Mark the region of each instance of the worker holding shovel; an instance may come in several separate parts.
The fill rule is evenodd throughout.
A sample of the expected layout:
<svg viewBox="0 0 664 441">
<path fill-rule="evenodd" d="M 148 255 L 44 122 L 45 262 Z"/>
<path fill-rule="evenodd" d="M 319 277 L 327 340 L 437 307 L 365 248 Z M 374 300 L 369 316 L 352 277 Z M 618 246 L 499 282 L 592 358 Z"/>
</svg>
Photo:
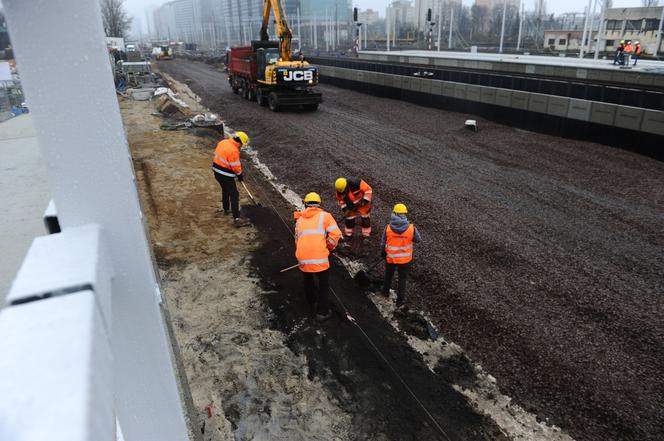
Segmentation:
<svg viewBox="0 0 664 441">
<path fill-rule="evenodd" d="M 235 225 L 239 227 L 247 225 L 246 221 L 240 218 L 239 199 L 239 194 L 235 180 L 243 182 L 242 166 L 240 160 L 240 149 L 248 144 L 249 138 L 245 132 L 239 132 L 235 132 L 231 138 L 223 139 L 217 145 L 214 154 L 212 167 L 214 175 L 222 190 L 222 207 L 224 214 L 232 213 L 234 219 Z"/>
<path fill-rule="evenodd" d="M 305 210 L 293 213 L 296 221 L 295 233 L 296 251 L 296 258 L 304 279 L 304 289 L 307 301 L 312 305 L 316 302 L 316 319 L 321 322 L 331 318 L 331 311 L 328 305 L 329 277 L 329 253 L 335 249 L 341 236 L 341 231 L 331 214 L 321 209 L 321 199 L 318 193 L 307 193 L 304 199 Z M 316 296 L 315 279 L 318 279 L 318 291 Z"/>
<path fill-rule="evenodd" d="M 411 266 L 413 255 L 413 244 L 421 241 L 421 237 L 418 231 L 413 224 L 408 221 L 407 217 L 408 211 L 406 205 L 399 203 L 394 206 L 391 216 L 390 222 L 386 227 L 381 240 L 382 254 L 386 261 L 386 266 L 384 283 L 383 288 L 383 295 L 389 298 L 392 281 L 395 271 L 398 271 L 398 286 L 396 303 L 397 307 L 402 307 L 405 303 L 407 277 Z"/>
</svg>

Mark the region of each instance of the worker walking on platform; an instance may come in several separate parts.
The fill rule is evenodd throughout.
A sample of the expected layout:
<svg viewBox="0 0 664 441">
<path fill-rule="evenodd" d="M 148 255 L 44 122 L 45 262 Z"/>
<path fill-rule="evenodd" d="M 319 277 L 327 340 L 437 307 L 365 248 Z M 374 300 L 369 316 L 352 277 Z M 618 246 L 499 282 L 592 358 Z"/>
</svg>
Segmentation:
<svg viewBox="0 0 664 441">
<path fill-rule="evenodd" d="M 398 286 L 396 303 L 397 307 L 402 307 L 405 303 L 407 277 L 412 263 L 413 255 L 413 244 L 421 242 L 421 237 L 418 231 L 413 224 L 408 221 L 407 217 L 408 211 L 406 205 L 399 203 L 394 206 L 390 221 L 384 231 L 381 241 L 382 254 L 386 261 L 386 266 L 383 293 L 386 297 L 389 297 L 393 278 L 395 271 L 398 272 Z"/>
<path fill-rule="evenodd" d="M 239 199 L 239 194 L 235 180 L 243 181 L 242 167 L 240 159 L 240 149 L 248 143 L 250 137 L 244 132 L 240 131 L 234 133 L 233 137 L 221 140 L 217 145 L 214 154 L 212 167 L 214 175 L 222 190 L 222 208 L 225 215 L 231 211 L 237 227 L 245 224 L 240 218 Z"/>
<path fill-rule="evenodd" d="M 640 41 L 636 40 L 635 43 L 633 51 L 633 56 L 632 54 L 634 61 L 633 66 L 636 66 L 638 59 L 641 53 L 641 48 Z"/>
<path fill-rule="evenodd" d="M 627 65 L 625 66 L 630 66 L 631 61 L 631 57 L 633 54 L 634 48 L 631 40 L 627 40 L 625 43 L 623 54 L 623 58 L 624 62 L 622 64 Z"/>
<path fill-rule="evenodd" d="M 344 216 L 344 236 L 346 240 L 352 238 L 356 220 L 359 216 L 361 220 L 361 235 L 366 243 L 370 237 L 371 229 L 370 214 L 372 206 L 372 188 L 362 179 L 355 177 L 344 178 L 340 177 L 335 181 L 336 197 Z"/>
<path fill-rule="evenodd" d="M 305 210 L 293 213 L 296 223 L 295 230 L 296 258 L 304 279 L 304 289 L 307 301 L 312 305 L 316 303 L 316 317 L 318 321 L 325 321 L 331 317 L 331 311 L 328 305 L 329 277 L 329 253 L 336 248 L 338 241 L 341 237 L 341 232 L 332 215 L 320 208 L 321 200 L 319 194 L 311 192 L 304 197 Z M 316 289 L 316 277 L 318 282 L 317 296 L 315 295 Z"/>
</svg>

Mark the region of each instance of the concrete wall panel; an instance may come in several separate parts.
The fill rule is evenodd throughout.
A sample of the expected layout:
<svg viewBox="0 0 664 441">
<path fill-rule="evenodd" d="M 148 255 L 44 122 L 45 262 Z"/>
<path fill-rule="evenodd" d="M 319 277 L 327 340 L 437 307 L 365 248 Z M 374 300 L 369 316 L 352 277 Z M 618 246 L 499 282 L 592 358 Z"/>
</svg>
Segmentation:
<svg viewBox="0 0 664 441">
<path fill-rule="evenodd" d="M 449 82 L 443 82 L 443 93 L 442 93 L 444 96 L 453 97 L 455 96 L 455 91 L 454 87 L 455 83 Z"/>
<path fill-rule="evenodd" d="M 506 89 L 496 89 L 495 100 L 495 104 L 501 106 L 507 107 L 511 107 L 511 91 Z"/>
<path fill-rule="evenodd" d="M 520 91 L 512 91 L 511 103 L 511 107 L 517 109 L 524 110 L 528 110 L 529 93 Z"/>
<path fill-rule="evenodd" d="M 466 99 L 466 96 L 467 84 L 455 83 L 454 86 L 454 97 L 458 99 Z"/>
<path fill-rule="evenodd" d="M 588 121 L 590 117 L 591 106 L 592 102 L 587 100 L 574 99 L 570 99 L 570 104 L 569 104 L 567 117 L 571 119 L 575 119 L 579 120 Z"/>
<path fill-rule="evenodd" d="M 431 93 L 435 95 L 442 95 L 443 91 L 443 82 L 439 80 L 432 80 L 431 89 Z"/>
<path fill-rule="evenodd" d="M 466 88 L 466 97 L 469 101 L 480 102 L 481 100 L 481 86 L 473 85 L 467 85 Z"/>
<path fill-rule="evenodd" d="M 590 121 L 594 123 L 602 124 L 607 125 L 613 125 L 615 120 L 616 109 L 617 105 L 594 102 L 593 101 L 592 105 L 590 117 Z"/>
<path fill-rule="evenodd" d="M 531 93 L 529 97 L 528 108 L 529 111 L 540 113 L 547 113 L 548 99 L 547 95 Z"/>
<path fill-rule="evenodd" d="M 431 94 L 433 80 L 429 79 L 422 79 L 421 82 L 421 91 L 422 93 Z"/>
<path fill-rule="evenodd" d="M 641 128 L 642 131 L 655 134 L 664 136 L 664 112 L 660 111 L 649 110 L 645 110 L 644 113 Z M 664 146 L 660 147 L 664 148 Z"/>
<path fill-rule="evenodd" d="M 568 110 L 569 104 L 570 99 L 565 97 L 549 96 L 548 101 L 547 110 L 546 114 L 562 117 L 567 117 Z"/>
<path fill-rule="evenodd" d="M 483 103 L 491 104 L 495 104 L 496 102 L 496 89 L 491 87 L 481 87 L 480 101 Z"/>
<path fill-rule="evenodd" d="M 615 120 L 614 124 L 618 127 L 631 129 L 634 130 L 639 130 L 643 117 L 644 111 L 638 108 L 623 106 L 617 106 Z"/>
</svg>

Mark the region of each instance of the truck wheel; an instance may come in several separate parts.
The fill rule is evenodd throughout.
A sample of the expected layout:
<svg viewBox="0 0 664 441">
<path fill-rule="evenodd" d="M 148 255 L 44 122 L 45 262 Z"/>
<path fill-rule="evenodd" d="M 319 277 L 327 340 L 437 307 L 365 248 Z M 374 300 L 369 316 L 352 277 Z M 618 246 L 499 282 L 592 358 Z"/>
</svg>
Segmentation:
<svg viewBox="0 0 664 441">
<path fill-rule="evenodd" d="M 255 101 L 256 99 L 256 93 L 255 89 L 248 88 L 247 91 L 247 99 L 250 101 Z"/>
<path fill-rule="evenodd" d="M 270 110 L 275 112 L 279 111 L 279 107 L 278 98 L 275 92 L 270 92 L 268 96 L 268 106 Z"/>
<path fill-rule="evenodd" d="M 266 106 L 267 104 L 267 98 L 264 93 L 262 88 L 257 88 L 256 95 L 256 99 L 257 101 L 260 106 Z"/>
<path fill-rule="evenodd" d="M 238 94 L 238 86 L 235 82 L 231 80 L 229 83 L 231 87 L 232 91 L 234 94 Z"/>
<path fill-rule="evenodd" d="M 246 96 L 245 95 L 245 84 L 244 80 L 239 80 L 238 83 L 237 93 L 242 97 Z"/>
</svg>

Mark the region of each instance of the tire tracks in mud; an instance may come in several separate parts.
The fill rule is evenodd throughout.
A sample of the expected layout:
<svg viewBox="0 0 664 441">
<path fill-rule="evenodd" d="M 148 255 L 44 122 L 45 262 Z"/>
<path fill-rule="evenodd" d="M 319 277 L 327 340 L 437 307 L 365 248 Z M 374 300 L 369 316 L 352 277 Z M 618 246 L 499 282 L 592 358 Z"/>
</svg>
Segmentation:
<svg viewBox="0 0 664 441">
<path fill-rule="evenodd" d="M 614 148 L 510 129 L 481 119 L 478 135 L 459 128 L 466 116 L 324 86 L 324 102 L 317 113 L 273 113 L 230 93 L 222 73 L 201 63 L 163 63 L 163 68 L 178 78 L 191 78 L 191 87 L 212 110 L 220 112 L 233 127 L 249 129 L 262 158 L 280 179 L 300 194 L 318 190 L 327 206 L 333 206 L 329 184 L 340 174 L 358 173 L 376 188 L 375 223 L 387 218 L 390 204 L 399 199 L 411 207 L 416 222 L 426 241 L 417 249 L 412 304 L 427 311 L 448 336 L 470 351 L 498 380 L 504 391 L 531 412 L 543 415 L 581 440 L 627 439 L 656 440 L 664 437 L 664 409 L 654 404 L 664 401 L 664 322 L 664 307 L 658 293 L 664 292 L 664 229 L 664 166 L 656 161 Z M 378 253 L 375 236 L 371 249 Z"/>
</svg>

